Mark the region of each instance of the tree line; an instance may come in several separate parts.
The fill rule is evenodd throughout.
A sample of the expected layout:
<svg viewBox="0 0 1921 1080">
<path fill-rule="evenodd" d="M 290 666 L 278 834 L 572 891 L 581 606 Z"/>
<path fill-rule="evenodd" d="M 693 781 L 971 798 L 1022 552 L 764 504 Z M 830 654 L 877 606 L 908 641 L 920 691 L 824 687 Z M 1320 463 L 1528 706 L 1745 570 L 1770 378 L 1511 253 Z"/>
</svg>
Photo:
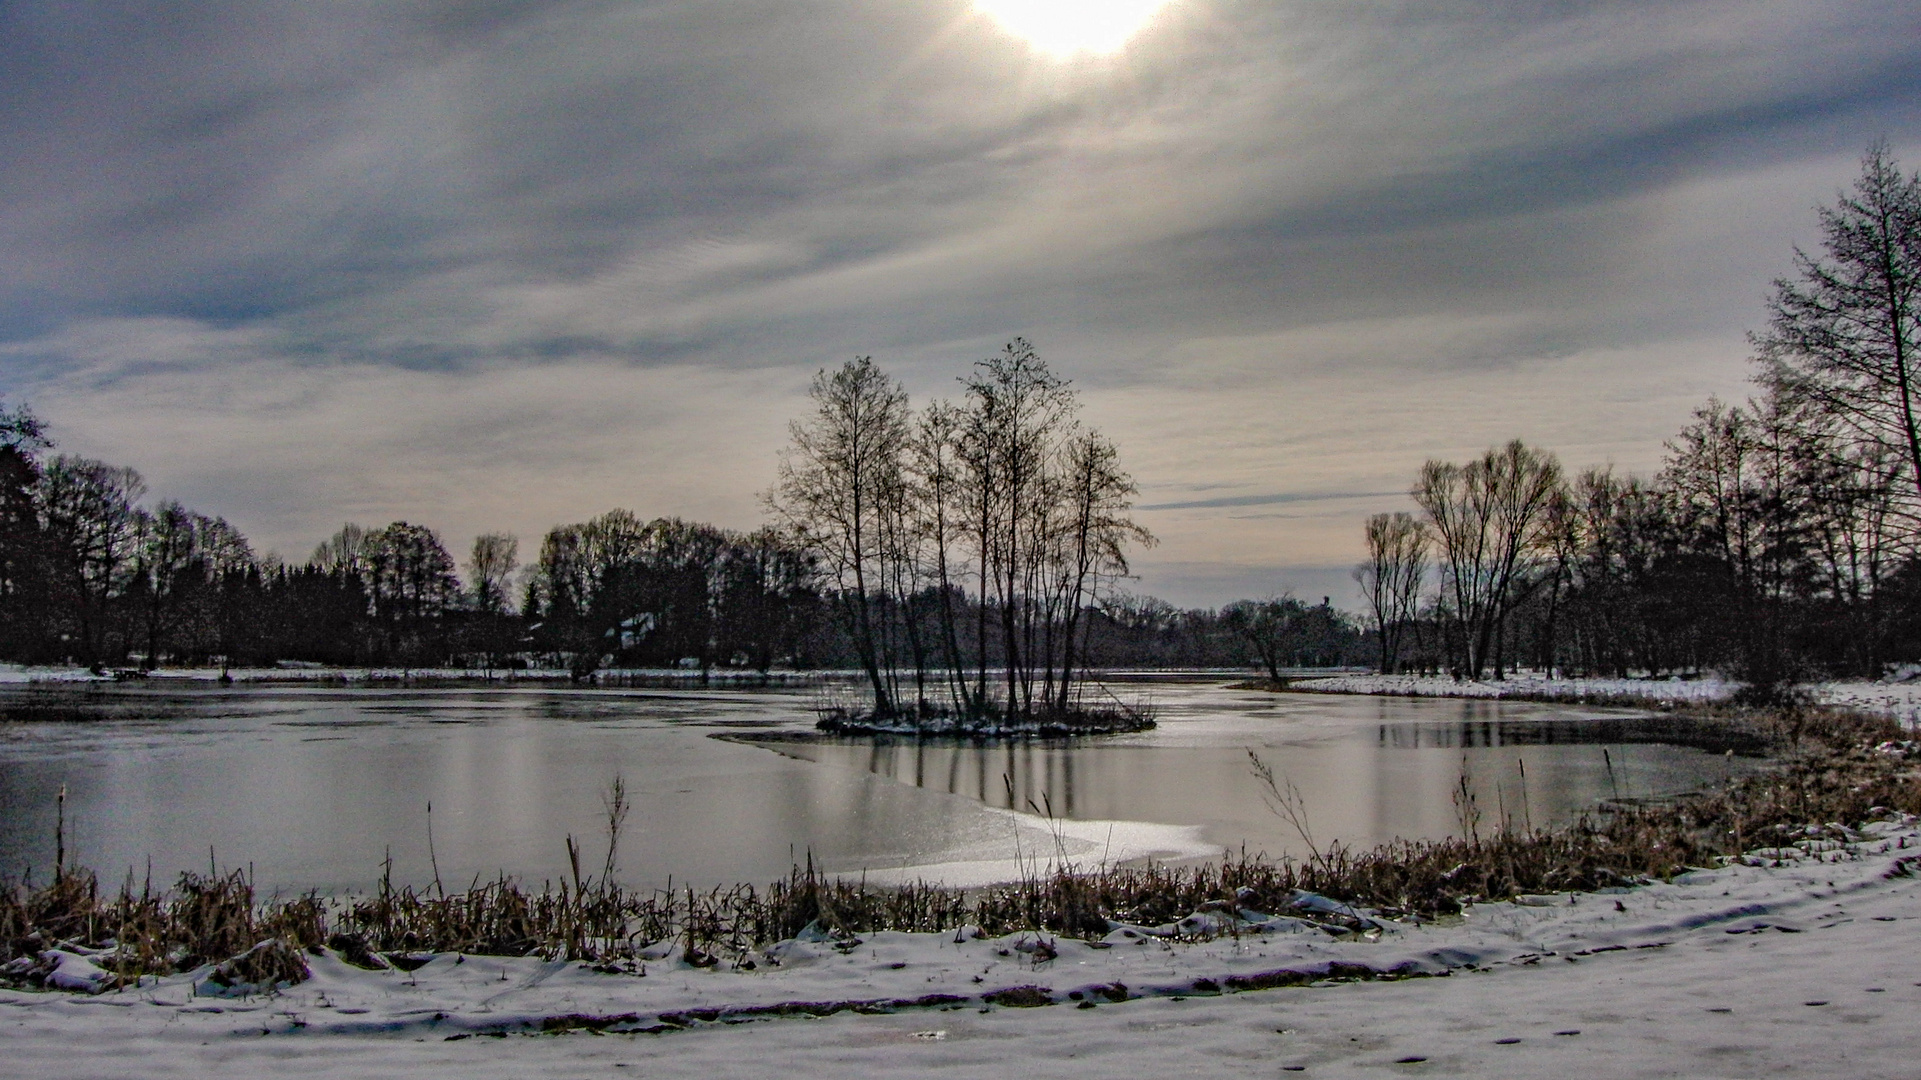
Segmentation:
<svg viewBox="0 0 1921 1080">
<path fill-rule="evenodd" d="M 624 509 L 549 532 L 533 564 L 521 566 L 516 538 L 500 533 L 477 536 L 462 570 L 435 530 L 400 520 L 375 529 L 346 524 L 299 565 L 258 554 L 235 526 L 171 500 L 145 506 L 146 484 L 136 470 L 71 455 L 54 455 L 45 427 L 26 406 L 0 409 L 0 657 L 16 661 L 149 668 L 163 664 L 261 665 L 290 660 L 342 666 L 516 666 L 557 663 L 585 676 L 603 664 L 768 666 L 834 654 L 833 642 L 817 641 L 812 557 L 769 529 L 740 533 L 672 518 L 643 521 Z"/>
<path fill-rule="evenodd" d="M 1146 537 L 1125 515 L 1132 488 L 1109 441 L 1077 424 L 1073 395 L 1022 342 L 977 369 L 958 403 L 937 403 L 913 415 L 898 387 L 863 359 L 817 379 L 814 416 L 801 423 L 770 498 L 778 523 L 747 532 L 621 510 L 550 529 L 526 564 L 514 535 L 481 534 L 459 562 L 435 529 L 399 520 L 376 528 L 347 523 L 298 563 L 259 553 L 233 524 L 169 500 L 148 505 L 146 483 L 136 470 L 54 451 L 47 429 L 28 407 L 0 408 L 0 659 L 130 670 L 206 664 L 500 668 L 559 667 L 582 679 L 605 667 L 858 668 L 888 703 L 1043 713 L 1072 704 L 1074 674 L 1089 667 L 1284 667 L 1357 662 L 1370 648 L 1345 614 L 1287 597 L 1190 610 L 1119 590 L 1128 545 Z"/>
<path fill-rule="evenodd" d="M 1893 663 L 1921 657 L 1921 334 L 1921 175 L 1903 175 L 1884 143 L 1869 150 L 1853 190 L 1820 212 L 1820 252 L 1795 251 L 1793 275 L 1775 282 L 1766 330 L 1754 334 L 1757 394 L 1738 405 L 1711 399 L 1669 443 L 1659 472 L 1646 479 L 1596 467 L 1568 477 L 1553 453 L 1515 441 L 1465 463 L 1428 461 L 1409 490 L 1417 511 L 1375 515 L 1366 525 L 1367 559 L 1356 569 L 1384 667 L 1498 679 L 1517 666 L 1589 675 L 1687 674 L 1715 668 L 1746 680 L 1761 693 L 1814 676 L 1877 676 Z"/>
</svg>

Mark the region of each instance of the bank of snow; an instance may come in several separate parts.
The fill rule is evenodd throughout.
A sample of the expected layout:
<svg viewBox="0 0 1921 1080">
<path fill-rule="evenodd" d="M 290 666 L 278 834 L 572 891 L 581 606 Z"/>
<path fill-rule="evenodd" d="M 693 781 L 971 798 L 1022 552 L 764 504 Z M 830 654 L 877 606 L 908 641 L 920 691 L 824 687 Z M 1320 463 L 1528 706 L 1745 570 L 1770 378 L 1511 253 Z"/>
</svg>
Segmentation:
<svg viewBox="0 0 1921 1080">
<path fill-rule="evenodd" d="M 1535 673 L 1519 673 L 1504 680 L 1456 680 L 1451 678 L 1404 675 L 1349 675 L 1291 681 L 1288 689 L 1319 693 L 1561 701 L 1606 704 L 1685 704 L 1727 701 L 1741 685 L 1717 678 L 1681 679 L 1548 678 Z M 1818 703 L 1840 705 L 1888 715 L 1910 726 L 1921 724 L 1921 681 L 1811 683 L 1807 688 Z"/>
<path fill-rule="evenodd" d="M 1366 935 L 1336 935 L 1285 914 L 1213 911 L 1167 927 L 1120 927 L 1098 944 L 1026 934 L 986 940 L 965 929 L 939 934 L 805 935 L 756 955 L 753 967 L 689 967 L 670 945 L 633 972 L 606 972 L 567 962 L 440 955 L 412 972 L 360 970 L 327 951 L 308 957 L 312 978 L 272 994 L 219 987 L 205 969 L 105 995 L 0 990 L 0 1028 L 16 1075 L 167 1077 L 221 1073 L 480 1077 L 527 1075 L 912 1075 L 932 1071 L 961 1076 L 1265 1075 L 1277 1067 L 1331 1076 L 1409 1071 L 1506 1075 L 1912 1075 L 1911 1032 L 1921 966 L 1921 829 L 1904 817 L 1756 853 L 1732 865 L 1638 888 L 1479 905 L 1446 924 L 1377 923 Z M 80 981 L 89 965 L 78 955 L 58 959 Z"/>
</svg>

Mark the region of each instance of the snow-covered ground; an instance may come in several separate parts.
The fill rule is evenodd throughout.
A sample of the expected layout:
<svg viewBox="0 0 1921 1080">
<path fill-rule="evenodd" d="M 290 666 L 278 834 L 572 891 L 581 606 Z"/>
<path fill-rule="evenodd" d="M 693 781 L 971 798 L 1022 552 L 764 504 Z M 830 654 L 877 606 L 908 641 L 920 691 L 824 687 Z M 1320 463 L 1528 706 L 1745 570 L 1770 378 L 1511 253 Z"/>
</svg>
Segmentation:
<svg viewBox="0 0 1921 1080">
<path fill-rule="evenodd" d="M 1821 684 L 1813 688 L 1818 700 L 1825 703 L 1846 706 L 1872 712 L 1880 712 L 1894 717 L 1909 727 L 1921 727 L 1921 683 L 1909 682 L 1896 683 L 1880 682 L 1839 682 Z"/>
<path fill-rule="evenodd" d="M 1579 700 L 1597 703 L 1651 701 L 1676 704 L 1726 701 L 1739 685 L 1718 678 L 1676 679 L 1547 678 L 1537 673 L 1519 673 L 1501 681 L 1455 680 L 1450 678 L 1403 675 L 1349 675 L 1301 680 L 1290 684 L 1293 689 L 1312 692 L 1437 697 Z M 1818 702 L 1846 706 L 1888 714 L 1910 726 L 1921 725 L 1921 681 L 1882 681 L 1874 682 L 1828 682 L 1811 684 L 1808 688 Z"/>
<path fill-rule="evenodd" d="M 1142 928 L 1118 928 L 1101 947 L 1063 939 L 1037 951 L 1038 938 L 887 934 L 782 943 L 749 970 L 689 968 L 670 950 L 636 974 L 601 973 L 568 963 L 441 955 L 412 973 L 353 969 L 331 954 L 309 957 L 314 978 L 273 995 L 215 995 L 204 971 L 103 995 L 0 991 L 0 1038 L 6 1075 L 83 1078 L 289 1075 L 414 1077 L 635 1076 L 1277 1076 L 1432 1075 L 1592 1077 L 1914 1076 L 1914 1020 L 1921 998 L 1921 827 L 1906 817 L 1851 834 L 1834 831 L 1669 883 L 1599 894 L 1542 896 L 1472 908 L 1465 918 L 1341 940 L 1289 918 L 1202 916 L 1178 929 L 1233 929 L 1209 940 L 1171 940 Z M 1445 977 L 1365 982 L 1319 979 L 1333 964 Z M 85 978 L 87 963 L 63 958 L 72 978 Z"/>
</svg>

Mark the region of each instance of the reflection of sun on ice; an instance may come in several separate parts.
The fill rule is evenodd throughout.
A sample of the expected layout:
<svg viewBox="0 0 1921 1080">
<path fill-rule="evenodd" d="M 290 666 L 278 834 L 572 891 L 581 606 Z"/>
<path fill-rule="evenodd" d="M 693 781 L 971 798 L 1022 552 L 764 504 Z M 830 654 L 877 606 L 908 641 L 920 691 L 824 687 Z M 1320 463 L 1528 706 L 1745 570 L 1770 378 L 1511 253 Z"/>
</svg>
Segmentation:
<svg viewBox="0 0 1921 1080">
<path fill-rule="evenodd" d="M 1034 48 L 1060 56 L 1082 52 L 1101 53 L 1116 52 L 1147 23 L 1169 0 L 973 0 L 976 9 L 988 15 L 1009 32 L 1028 41 Z"/>
</svg>

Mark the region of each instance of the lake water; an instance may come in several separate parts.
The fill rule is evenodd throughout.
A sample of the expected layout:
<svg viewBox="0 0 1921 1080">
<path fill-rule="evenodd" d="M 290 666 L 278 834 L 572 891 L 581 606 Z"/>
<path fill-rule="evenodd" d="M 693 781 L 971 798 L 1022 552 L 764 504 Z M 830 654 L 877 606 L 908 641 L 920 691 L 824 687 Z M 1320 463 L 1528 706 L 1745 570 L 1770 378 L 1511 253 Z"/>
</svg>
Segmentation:
<svg viewBox="0 0 1921 1080">
<path fill-rule="evenodd" d="M 1505 814 L 1517 823 L 1560 824 L 1604 800 L 1678 794 L 1758 766 L 1713 740 L 1627 710 L 1516 703 L 1265 694 L 1204 683 L 1163 683 L 1144 689 L 1161 716 L 1157 730 L 1113 738 L 978 746 L 813 738 L 810 692 L 249 687 L 224 690 L 14 691 L 0 697 L 9 714 L 56 717 L 0 723 L 0 876 L 44 875 L 53 863 L 57 792 L 65 785 L 69 858 L 115 879 L 130 870 L 166 884 L 181 870 L 249 866 L 265 890 L 365 890 L 391 856 L 396 880 L 423 885 L 438 870 L 448 889 L 503 872 L 535 883 L 564 873 L 566 836 L 581 838 L 584 862 L 598 867 L 605 850 L 605 791 L 618 774 L 633 805 L 618 853 L 619 877 L 633 885 L 752 883 L 783 877 L 796 859 L 881 880 L 922 876 L 966 884 L 1006 878 L 1021 865 L 1063 857 L 1081 866 L 1143 858 L 1202 858 L 1230 848 L 1300 855 L 1308 850 L 1299 832 L 1270 809 L 1248 760 L 1250 749 L 1299 792 L 1314 842 L 1368 846 L 1397 837 L 1440 837 L 1459 830 L 1462 777 L 1488 830 Z"/>
</svg>

